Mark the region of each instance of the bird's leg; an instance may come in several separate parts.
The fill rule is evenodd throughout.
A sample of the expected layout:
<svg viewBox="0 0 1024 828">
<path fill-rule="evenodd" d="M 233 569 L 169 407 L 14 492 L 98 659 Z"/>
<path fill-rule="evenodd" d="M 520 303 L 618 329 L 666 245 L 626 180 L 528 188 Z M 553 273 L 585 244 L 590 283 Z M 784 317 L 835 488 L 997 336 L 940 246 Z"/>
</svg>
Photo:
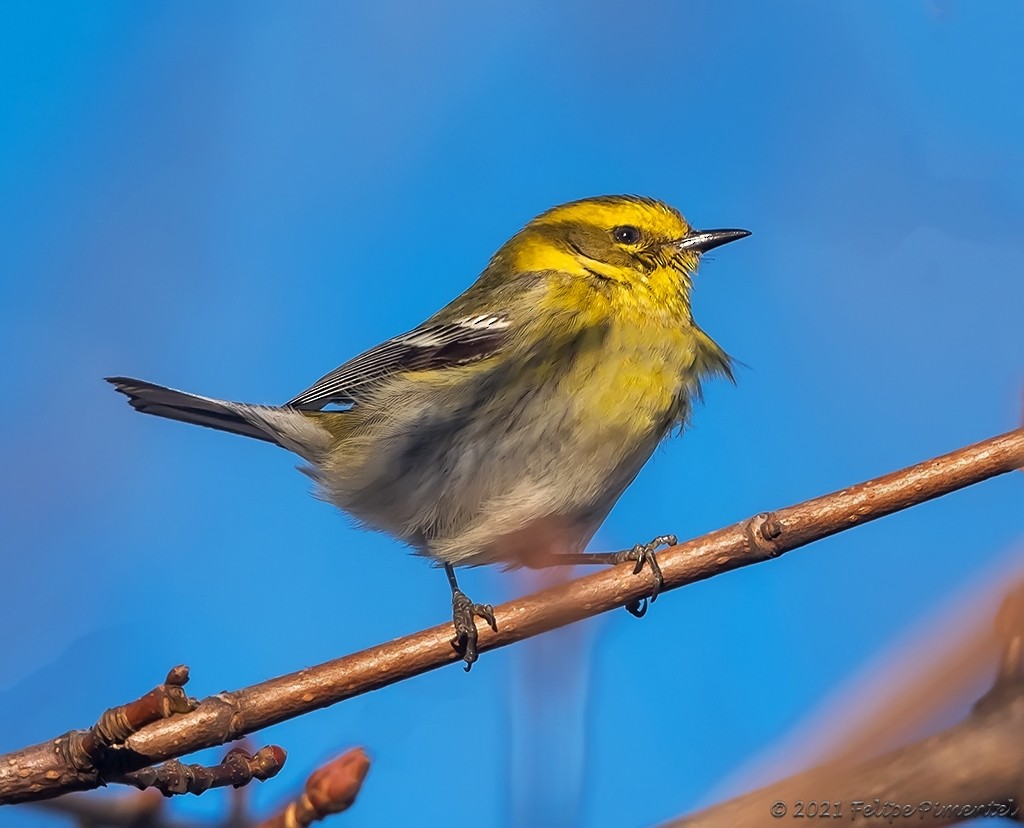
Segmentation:
<svg viewBox="0 0 1024 828">
<path fill-rule="evenodd" d="M 466 665 L 465 670 L 469 672 L 473 663 L 478 659 L 477 645 L 478 633 L 474 617 L 479 617 L 485 620 L 494 632 L 498 632 L 492 605 L 473 603 L 458 586 L 454 570 L 451 564 L 445 562 L 444 567 L 452 593 L 453 620 L 455 635 L 451 641 L 452 647 L 461 654 Z"/>
<path fill-rule="evenodd" d="M 626 606 L 627 611 L 639 618 L 647 614 L 648 602 L 653 603 L 660 593 L 664 580 L 655 553 L 660 546 L 675 546 L 678 542 L 677 536 L 670 534 L 657 536 L 646 544 L 637 544 L 631 548 L 611 553 L 573 553 L 557 554 L 545 559 L 541 565 L 545 567 L 564 565 L 616 565 L 629 561 L 635 562 L 633 569 L 634 574 L 639 574 L 646 563 L 651 570 L 653 583 L 649 598 L 638 600 Z"/>
</svg>

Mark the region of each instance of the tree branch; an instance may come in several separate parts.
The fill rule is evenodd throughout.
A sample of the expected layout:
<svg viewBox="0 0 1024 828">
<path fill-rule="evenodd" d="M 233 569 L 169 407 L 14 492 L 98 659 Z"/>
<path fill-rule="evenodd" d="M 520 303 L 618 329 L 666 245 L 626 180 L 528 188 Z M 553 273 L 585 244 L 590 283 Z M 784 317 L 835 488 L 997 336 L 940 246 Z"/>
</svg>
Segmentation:
<svg viewBox="0 0 1024 828">
<path fill-rule="evenodd" d="M 185 694 L 184 685 L 188 682 L 189 672 L 187 666 L 181 665 L 171 669 L 163 683 L 135 701 L 109 709 L 102 714 L 96 725 L 84 732 L 77 731 L 70 733 L 66 747 L 70 762 L 81 768 L 98 767 L 106 762 L 110 754 L 130 736 L 146 725 L 163 718 L 193 710 L 198 703 Z"/>
<path fill-rule="evenodd" d="M 1024 429 L 1019 429 L 870 481 L 770 513 L 764 513 L 663 551 L 658 556 L 666 591 L 743 566 L 768 560 L 813 541 L 1024 466 Z M 447 623 L 326 663 L 238 690 L 205 698 L 193 712 L 154 722 L 128 738 L 119 752 L 122 772 L 217 745 L 294 717 L 400 681 L 461 659 L 451 646 L 451 624 Z M 622 565 L 528 596 L 497 608 L 498 631 L 480 630 L 480 651 L 501 647 L 644 598 L 652 586 L 648 572 L 633 576 L 632 564 Z M 75 767 L 51 741 L 0 756 L 0 804 L 42 799 L 103 784 L 101 775 Z"/>
<path fill-rule="evenodd" d="M 104 775 L 114 776 L 121 772 L 136 769 L 152 763 L 132 764 L 130 752 L 125 748 L 125 740 L 141 728 L 156 721 L 194 710 L 198 703 L 186 695 L 184 687 L 189 677 L 188 667 L 178 666 L 171 670 L 163 683 L 133 702 L 107 709 L 94 726 L 86 730 L 71 731 L 51 741 L 20 752 L 15 763 L 6 757 L 4 767 L 0 774 L 0 792 L 14 777 L 31 785 L 41 774 L 46 786 L 54 789 L 54 794 L 103 785 Z M 93 784 L 82 784 L 84 780 L 91 780 Z M 6 801 L 0 796 L 0 805 Z M 127 766 L 121 764 L 127 758 Z"/>
</svg>

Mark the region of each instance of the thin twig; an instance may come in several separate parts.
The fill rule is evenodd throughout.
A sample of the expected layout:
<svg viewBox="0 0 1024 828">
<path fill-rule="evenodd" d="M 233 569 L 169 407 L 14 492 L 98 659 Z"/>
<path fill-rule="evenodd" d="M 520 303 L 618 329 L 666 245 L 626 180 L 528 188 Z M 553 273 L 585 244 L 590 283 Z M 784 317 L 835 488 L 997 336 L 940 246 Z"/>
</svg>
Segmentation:
<svg viewBox="0 0 1024 828">
<path fill-rule="evenodd" d="M 145 768 L 118 776 L 110 781 L 133 785 L 141 790 L 155 788 L 168 797 L 178 794 L 200 794 L 211 788 L 231 786 L 237 788 L 246 785 L 253 780 L 264 781 L 276 775 L 283 767 L 286 757 L 285 751 L 279 746 L 269 745 L 252 754 L 243 748 L 237 747 L 229 751 L 218 765 L 184 764 L 175 759 L 156 766 Z"/>
<path fill-rule="evenodd" d="M 283 750 L 276 746 L 265 747 L 253 755 L 247 739 L 227 752 L 219 765 L 211 767 L 196 764 L 185 765 L 176 760 L 130 773 L 107 781 L 136 786 L 139 790 L 126 795 L 114 796 L 102 795 L 98 792 L 78 792 L 28 805 L 69 816 L 84 828 L 198 828 L 199 823 L 176 821 L 164 806 L 165 800 L 175 794 L 200 794 L 213 787 L 233 786 L 228 814 L 221 820 L 209 824 L 213 828 L 254 828 L 255 820 L 249 816 L 246 796 L 251 780 L 263 781 L 276 775 L 283 766 L 286 756 Z"/>
<path fill-rule="evenodd" d="M 661 552 L 658 556 L 666 591 L 746 565 L 765 561 L 813 541 L 1024 466 L 1024 429 L 1019 429 L 911 467 L 804 503 L 756 516 Z M 342 658 L 238 690 L 206 698 L 193 712 L 154 723 L 125 740 L 136 768 L 233 740 L 249 733 L 372 690 L 386 686 L 461 659 L 451 646 L 451 626 L 447 623 Z M 639 600 L 652 589 L 649 571 L 634 576 L 628 563 L 526 597 L 497 608 L 498 631 L 480 630 L 479 650 L 494 649 Z M 76 770 L 48 741 L 0 757 L 0 804 L 40 799 L 101 784 L 98 775 Z"/>
</svg>

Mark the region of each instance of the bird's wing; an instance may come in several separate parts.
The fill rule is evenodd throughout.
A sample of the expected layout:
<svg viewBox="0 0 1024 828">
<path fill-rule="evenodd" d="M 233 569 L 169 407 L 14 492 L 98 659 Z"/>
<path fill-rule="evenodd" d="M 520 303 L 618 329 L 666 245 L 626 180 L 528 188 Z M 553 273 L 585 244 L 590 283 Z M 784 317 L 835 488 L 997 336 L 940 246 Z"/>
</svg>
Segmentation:
<svg viewBox="0 0 1024 828">
<path fill-rule="evenodd" d="M 483 359 L 496 353 L 507 340 L 510 318 L 502 314 L 481 314 L 446 322 L 428 322 L 402 335 L 389 339 L 356 357 L 326 375 L 285 405 L 306 410 L 319 410 L 331 403 L 354 404 L 396 372 L 435 369 L 461 365 Z"/>
</svg>

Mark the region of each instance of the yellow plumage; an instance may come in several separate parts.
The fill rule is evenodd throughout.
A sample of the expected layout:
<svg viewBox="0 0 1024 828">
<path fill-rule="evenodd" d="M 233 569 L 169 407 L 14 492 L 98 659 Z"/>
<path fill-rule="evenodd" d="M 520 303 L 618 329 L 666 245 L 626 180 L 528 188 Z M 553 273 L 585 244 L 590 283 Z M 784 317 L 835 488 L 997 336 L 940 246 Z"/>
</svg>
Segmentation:
<svg viewBox="0 0 1024 828">
<path fill-rule="evenodd" d="M 272 441 L 303 456 L 322 496 L 367 525 L 390 533 L 448 567 L 456 601 L 456 625 L 470 664 L 475 657 L 472 612 L 487 615 L 487 608 L 469 604 L 455 586 L 451 564 L 542 565 L 559 555 L 580 553 L 623 491 L 672 427 L 684 422 L 704 377 L 729 374 L 729 358 L 693 321 L 690 303 L 692 280 L 701 252 L 748 234 L 744 231 L 694 231 L 678 212 L 657 200 L 629 196 L 592 198 L 552 208 L 529 223 L 497 252 L 474 284 L 423 324 L 347 362 L 282 407 L 258 406 L 198 397 L 136 380 L 112 379 L 137 409 Z"/>
</svg>

